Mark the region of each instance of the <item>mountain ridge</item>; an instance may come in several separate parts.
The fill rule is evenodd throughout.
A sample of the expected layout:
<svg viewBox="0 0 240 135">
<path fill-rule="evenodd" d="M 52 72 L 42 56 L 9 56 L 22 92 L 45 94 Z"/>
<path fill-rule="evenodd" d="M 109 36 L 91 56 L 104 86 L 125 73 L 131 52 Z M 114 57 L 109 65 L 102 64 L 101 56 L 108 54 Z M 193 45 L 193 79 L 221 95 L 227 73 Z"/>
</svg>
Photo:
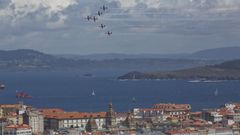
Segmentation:
<svg viewBox="0 0 240 135">
<path fill-rule="evenodd" d="M 206 49 L 194 52 L 195 53 L 187 53 L 167 54 L 150 54 L 146 53 L 140 54 L 129 54 L 117 53 L 97 54 L 78 55 L 70 54 L 61 55 L 57 55 L 55 56 L 66 58 L 82 59 L 99 60 L 116 59 L 120 59 L 135 58 L 133 59 L 142 58 L 159 58 L 178 59 L 192 59 L 197 60 L 195 59 L 202 60 L 229 60 L 240 59 L 240 47 L 233 46 L 231 47 L 226 47 L 218 48 Z"/>
<path fill-rule="evenodd" d="M 59 70 L 64 71 L 69 71 L 76 70 L 85 72 L 89 72 L 99 70 L 103 70 L 107 72 L 110 71 L 120 71 L 123 73 L 129 72 L 134 70 L 143 71 L 154 71 L 156 70 L 161 71 L 181 69 L 205 65 L 210 65 L 215 63 L 219 63 L 221 61 L 216 61 L 194 60 L 174 59 L 160 58 L 144 58 L 140 59 L 138 58 L 134 59 L 128 58 L 130 59 L 116 59 L 98 60 L 80 59 L 76 59 L 57 57 L 53 55 L 47 54 L 33 50 L 25 49 L 19 49 L 21 50 L 0 51 L 0 71 L 30 71 L 34 70 L 39 71 L 43 70 L 46 71 L 52 70 L 51 71 Z"/>
</svg>

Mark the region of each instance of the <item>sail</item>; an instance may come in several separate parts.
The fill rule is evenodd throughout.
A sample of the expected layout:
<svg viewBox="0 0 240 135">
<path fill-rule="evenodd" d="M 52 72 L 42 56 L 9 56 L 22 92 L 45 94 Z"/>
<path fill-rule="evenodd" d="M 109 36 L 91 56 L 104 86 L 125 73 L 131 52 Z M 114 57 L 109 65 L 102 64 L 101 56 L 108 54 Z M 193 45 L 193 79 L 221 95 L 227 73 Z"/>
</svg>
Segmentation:
<svg viewBox="0 0 240 135">
<path fill-rule="evenodd" d="M 95 96 L 95 93 L 93 89 L 92 96 Z"/>
<path fill-rule="evenodd" d="M 214 93 L 215 96 L 218 96 L 219 93 L 217 88 Z"/>
</svg>

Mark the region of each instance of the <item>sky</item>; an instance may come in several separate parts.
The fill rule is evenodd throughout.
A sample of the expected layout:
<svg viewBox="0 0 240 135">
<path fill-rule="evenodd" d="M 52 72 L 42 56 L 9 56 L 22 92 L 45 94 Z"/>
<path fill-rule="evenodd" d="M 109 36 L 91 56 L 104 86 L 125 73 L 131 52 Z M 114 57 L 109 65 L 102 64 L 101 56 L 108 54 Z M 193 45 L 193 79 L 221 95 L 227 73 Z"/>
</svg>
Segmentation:
<svg viewBox="0 0 240 135">
<path fill-rule="evenodd" d="M 163 54 L 192 52 L 204 49 L 233 46 L 240 46 L 240 0 L 0 0 L 0 50 L 25 49 L 32 49 L 53 54 L 82 54 L 105 53 L 123 53 L 127 54 L 150 53 L 159 53 Z M 100 10 L 101 5 L 106 5 L 108 10 L 94 22 L 85 20 L 86 16 L 94 16 Z M 101 24 L 108 26 L 103 30 L 98 27 Z M 109 37 L 105 33 L 111 30 L 113 34 Z"/>
</svg>

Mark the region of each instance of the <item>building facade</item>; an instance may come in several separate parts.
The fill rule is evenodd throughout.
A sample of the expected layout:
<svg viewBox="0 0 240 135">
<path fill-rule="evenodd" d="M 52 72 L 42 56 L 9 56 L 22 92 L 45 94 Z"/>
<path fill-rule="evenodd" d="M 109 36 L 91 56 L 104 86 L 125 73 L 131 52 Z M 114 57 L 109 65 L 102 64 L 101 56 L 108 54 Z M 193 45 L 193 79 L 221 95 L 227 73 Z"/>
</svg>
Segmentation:
<svg viewBox="0 0 240 135">
<path fill-rule="evenodd" d="M 32 130 L 30 126 L 23 124 L 21 125 L 9 125 L 5 127 L 4 131 L 4 135 L 32 135 Z"/>
<path fill-rule="evenodd" d="M 105 120 L 106 112 L 91 113 L 73 112 L 64 112 L 63 110 L 59 109 L 42 109 L 41 111 L 44 116 L 44 129 L 48 130 L 49 129 L 55 130 L 63 128 L 83 128 L 85 129 L 88 122 L 91 117 L 96 122 L 98 129 L 102 129 L 105 125 Z"/>
<path fill-rule="evenodd" d="M 43 133 L 44 131 L 44 118 L 41 112 L 35 109 L 29 108 L 23 115 L 23 123 L 29 125 L 32 129 L 32 131 L 34 134 L 39 133 Z"/>
<path fill-rule="evenodd" d="M 152 107 L 154 108 L 137 108 L 133 109 L 133 113 L 135 118 L 157 118 L 161 121 L 163 121 L 167 119 L 167 118 L 171 118 L 186 119 L 189 117 L 189 113 L 191 109 L 191 106 L 188 104 L 156 104 Z"/>
<path fill-rule="evenodd" d="M 223 119 L 223 115 L 220 114 L 219 111 L 215 110 L 212 110 L 206 109 L 202 111 L 202 118 L 207 121 L 210 121 L 215 123 L 216 122 L 221 122 Z"/>
</svg>

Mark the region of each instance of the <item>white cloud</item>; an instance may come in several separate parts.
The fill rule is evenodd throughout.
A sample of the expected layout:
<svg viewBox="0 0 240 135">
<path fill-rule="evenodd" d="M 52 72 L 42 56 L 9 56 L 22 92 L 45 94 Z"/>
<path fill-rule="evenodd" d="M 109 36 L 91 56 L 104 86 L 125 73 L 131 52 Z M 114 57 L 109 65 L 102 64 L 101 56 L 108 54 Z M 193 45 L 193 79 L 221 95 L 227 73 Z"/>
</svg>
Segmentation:
<svg viewBox="0 0 240 135">
<path fill-rule="evenodd" d="M 145 45 L 151 43 L 157 45 L 152 47 L 152 51 L 156 51 L 155 47 L 161 42 L 174 46 L 180 42 L 185 40 L 189 46 L 196 43 L 210 45 L 214 44 L 229 45 L 228 41 L 233 41 L 238 43 L 240 34 L 239 27 L 240 0 L 0 0 L 0 38 L 2 42 L 0 43 L 1 49 L 28 48 L 38 49 L 46 51 L 57 52 L 64 52 L 67 50 L 70 52 L 80 52 L 84 53 L 99 52 L 105 52 L 108 50 L 118 51 L 119 49 L 128 50 L 128 46 L 125 49 L 118 46 L 122 43 L 122 35 L 127 35 L 125 40 L 129 40 L 128 44 L 135 44 L 139 47 L 133 49 L 144 51 Z M 109 9 L 96 23 L 90 22 L 85 19 L 87 15 L 95 15 L 102 5 L 107 5 Z M 104 33 L 108 30 L 112 30 L 114 34 L 111 38 L 106 38 Z M 107 24 L 107 28 L 101 31 L 97 26 L 101 23 Z M 219 37 L 227 41 L 219 43 L 215 41 L 215 37 Z M 192 39 L 191 44 L 188 39 L 194 37 L 205 37 L 199 40 Z M 146 38 L 146 44 L 136 40 Z M 173 37 L 180 37 L 177 41 L 171 40 Z M 104 43 L 104 47 L 98 47 Z M 204 38 L 210 41 L 203 41 Z"/>
<path fill-rule="evenodd" d="M 67 16 L 66 15 L 62 15 L 58 17 L 60 18 L 56 21 L 54 22 L 49 22 L 47 23 L 47 27 L 51 29 L 61 28 L 66 26 L 65 23 L 66 18 L 67 20 Z"/>
<path fill-rule="evenodd" d="M 0 17 L 2 21 L 9 21 L 14 25 L 16 24 L 24 18 L 25 20 L 25 17 L 30 16 L 32 20 L 33 19 L 43 20 L 46 19 L 45 21 L 49 19 L 49 20 L 53 18 L 51 17 L 59 17 L 59 19 L 57 19 L 56 23 L 64 23 L 62 22 L 64 19 L 62 13 L 65 10 L 69 7 L 77 4 L 77 1 L 75 0 L 12 0 L 1 9 L 0 10 Z M 40 17 L 39 15 L 40 13 Z"/>
<path fill-rule="evenodd" d="M 178 9 L 183 8 L 181 9 L 191 8 L 195 9 L 200 8 L 208 8 L 216 10 L 222 9 L 231 10 L 235 10 L 240 8 L 240 1 L 238 0 L 106 0 L 109 2 L 115 2 L 119 3 L 120 7 L 124 9 L 127 9 L 136 7 L 139 5 L 144 5 L 148 7 L 148 8 L 157 9 L 169 8 L 174 9 Z"/>
<path fill-rule="evenodd" d="M 137 6 L 138 2 L 137 4 L 136 0 L 121 0 L 120 3 L 121 7 L 124 8 L 131 8 Z"/>
</svg>

